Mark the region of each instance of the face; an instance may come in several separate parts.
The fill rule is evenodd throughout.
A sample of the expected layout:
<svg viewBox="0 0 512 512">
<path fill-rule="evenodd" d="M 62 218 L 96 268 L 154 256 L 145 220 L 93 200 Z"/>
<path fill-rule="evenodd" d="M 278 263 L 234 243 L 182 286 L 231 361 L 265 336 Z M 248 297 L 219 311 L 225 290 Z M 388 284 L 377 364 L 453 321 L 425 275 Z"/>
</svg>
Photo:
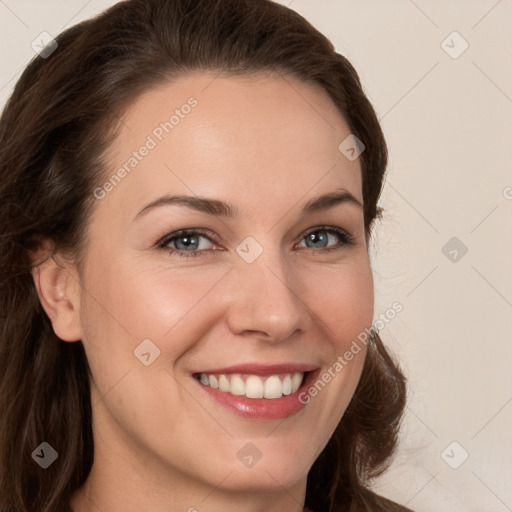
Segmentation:
<svg viewBox="0 0 512 512">
<path fill-rule="evenodd" d="M 249 492 L 305 486 L 306 475 L 338 424 L 355 390 L 364 362 L 364 349 L 339 371 L 332 367 L 362 331 L 371 325 L 373 314 L 373 285 L 363 221 L 360 160 L 349 161 L 337 147 L 351 132 L 325 91 L 293 79 L 266 75 L 223 78 L 199 72 L 149 91 L 129 107 L 109 155 L 109 171 L 96 193 L 97 200 L 88 226 L 85 264 L 78 277 L 81 287 L 79 318 L 82 339 L 90 366 L 95 440 L 95 463 L 122 473 L 126 468 L 151 474 L 154 483 L 171 477 L 181 485 Z M 314 202 L 323 195 L 337 196 L 337 200 Z M 316 385 L 316 397 L 305 393 Z"/>
</svg>

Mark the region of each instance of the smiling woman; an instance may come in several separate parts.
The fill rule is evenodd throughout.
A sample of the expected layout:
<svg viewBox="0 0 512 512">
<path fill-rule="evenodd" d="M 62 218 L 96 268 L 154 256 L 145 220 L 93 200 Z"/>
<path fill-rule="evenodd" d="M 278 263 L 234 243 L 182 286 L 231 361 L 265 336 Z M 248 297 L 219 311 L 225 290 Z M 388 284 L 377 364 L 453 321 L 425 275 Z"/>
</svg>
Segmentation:
<svg viewBox="0 0 512 512">
<path fill-rule="evenodd" d="M 50 55 L 37 57 L 24 71 L 2 115 L 0 129 L 0 313 L 0 510 L 5 511 L 245 511 L 344 512 L 408 510 L 372 492 L 371 480 L 386 469 L 394 450 L 405 401 L 405 379 L 372 325 L 374 302 L 369 246 L 387 161 L 386 145 L 373 109 L 350 62 L 335 52 L 331 43 L 293 10 L 267 0 L 128 0 L 60 34 Z"/>
</svg>

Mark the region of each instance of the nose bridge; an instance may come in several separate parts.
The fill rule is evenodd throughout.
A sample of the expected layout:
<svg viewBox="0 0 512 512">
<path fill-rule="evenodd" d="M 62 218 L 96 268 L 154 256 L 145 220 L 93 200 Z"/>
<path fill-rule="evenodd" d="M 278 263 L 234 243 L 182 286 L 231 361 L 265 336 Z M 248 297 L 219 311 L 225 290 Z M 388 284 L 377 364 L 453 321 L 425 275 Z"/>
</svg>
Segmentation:
<svg viewBox="0 0 512 512">
<path fill-rule="evenodd" d="M 245 331 L 256 331 L 266 334 L 269 339 L 276 342 L 292 335 L 294 331 L 300 328 L 303 315 L 303 306 L 294 286 L 295 276 L 293 267 L 286 260 L 282 254 L 279 244 L 271 245 L 268 241 L 265 248 L 258 244 L 260 249 L 255 245 L 254 240 L 246 240 L 236 249 L 240 257 L 236 261 L 234 272 L 234 294 L 230 310 L 229 321 L 231 329 L 236 333 L 241 333 Z"/>
</svg>

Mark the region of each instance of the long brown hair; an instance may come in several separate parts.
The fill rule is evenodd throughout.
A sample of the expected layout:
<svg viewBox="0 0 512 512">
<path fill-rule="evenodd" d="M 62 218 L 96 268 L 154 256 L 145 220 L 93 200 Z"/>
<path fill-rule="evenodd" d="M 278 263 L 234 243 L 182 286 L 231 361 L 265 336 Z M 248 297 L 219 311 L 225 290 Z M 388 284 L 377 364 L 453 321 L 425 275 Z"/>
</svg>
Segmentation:
<svg viewBox="0 0 512 512">
<path fill-rule="evenodd" d="M 118 3 L 99 16 L 71 27 L 56 38 L 57 48 L 49 55 L 36 56 L 24 71 L 4 109 L 0 123 L 0 511 L 69 511 L 70 496 L 86 481 L 93 461 L 94 448 L 91 421 L 89 369 L 82 343 L 65 343 L 58 339 L 38 299 L 31 272 L 34 265 L 30 254 L 45 238 L 74 255 L 78 265 L 85 246 L 85 228 L 95 202 L 92 192 L 106 172 L 105 153 L 119 126 L 119 116 L 142 92 L 194 69 L 234 74 L 272 71 L 318 85 L 327 92 L 352 131 L 366 146 L 361 156 L 365 230 L 368 236 L 381 211 L 377 205 L 387 164 L 387 147 L 375 113 L 363 91 L 358 75 L 346 58 L 336 52 L 331 42 L 294 11 L 268 0 L 129 0 Z M 306 505 L 315 512 L 406 510 L 374 494 L 369 487 L 371 479 L 385 470 L 394 451 L 406 397 L 405 379 L 395 361 L 388 354 L 377 333 L 369 344 L 361 379 L 341 422 L 308 474 Z M 58 451 L 58 462 L 43 471 L 32 459 L 31 453 L 44 440 Z"/>
</svg>

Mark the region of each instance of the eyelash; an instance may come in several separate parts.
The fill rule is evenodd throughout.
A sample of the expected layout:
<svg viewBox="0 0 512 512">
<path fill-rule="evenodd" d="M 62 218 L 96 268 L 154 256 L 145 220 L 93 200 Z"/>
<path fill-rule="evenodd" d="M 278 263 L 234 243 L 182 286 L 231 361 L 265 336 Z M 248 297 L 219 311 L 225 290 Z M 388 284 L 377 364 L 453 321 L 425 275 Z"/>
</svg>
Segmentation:
<svg viewBox="0 0 512 512">
<path fill-rule="evenodd" d="M 301 242 L 309 235 L 313 233 L 324 231 L 328 233 L 337 235 L 341 242 L 334 246 L 319 249 L 309 248 L 308 247 L 301 249 L 316 253 L 320 252 L 323 253 L 334 250 L 339 250 L 345 247 L 353 246 L 355 243 L 355 238 L 345 230 L 334 226 L 318 226 L 306 232 L 299 242 Z M 168 244 L 175 240 L 183 237 L 199 235 L 208 238 L 211 242 L 215 243 L 210 232 L 200 229 L 192 228 L 177 231 L 165 237 L 157 243 L 157 248 L 169 251 Z M 208 250 L 186 251 L 171 248 L 169 254 L 174 255 L 178 254 L 181 257 L 187 258 L 200 256 Z"/>
</svg>

